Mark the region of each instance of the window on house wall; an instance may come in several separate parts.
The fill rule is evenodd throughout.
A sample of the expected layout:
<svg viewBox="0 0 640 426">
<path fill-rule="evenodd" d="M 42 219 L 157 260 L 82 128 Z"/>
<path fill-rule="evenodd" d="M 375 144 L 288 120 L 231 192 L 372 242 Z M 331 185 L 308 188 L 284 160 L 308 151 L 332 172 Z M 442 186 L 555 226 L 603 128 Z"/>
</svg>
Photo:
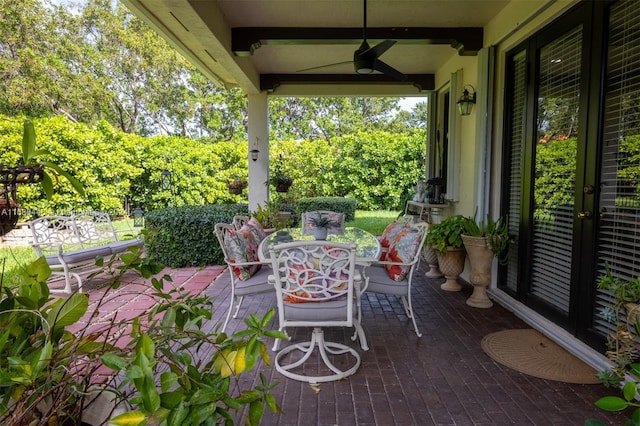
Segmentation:
<svg viewBox="0 0 640 426">
<path fill-rule="evenodd" d="M 611 302 L 611 295 L 597 289 L 597 281 L 607 263 L 616 276 L 626 279 L 640 276 L 640 119 L 640 1 L 620 0 L 615 2 L 583 2 L 506 54 L 505 125 L 503 207 L 508 216 L 513 243 L 510 248 L 508 265 L 502 268 L 499 286 L 532 308 L 590 343 L 596 338 L 602 340 L 610 328 L 600 311 Z"/>
<path fill-rule="evenodd" d="M 607 48 L 607 64 L 605 80 L 602 139 L 600 199 L 598 209 L 600 220 L 597 244 L 597 267 L 602 272 L 607 264 L 615 276 L 628 280 L 640 276 L 640 72 L 640 1 L 621 1 L 611 7 Z M 604 334 L 613 327 L 601 315 L 602 309 L 611 303 L 612 296 L 603 291 L 598 291 L 594 315 L 596 328 Z"/>
<path fill-rule="evenodd" d="M 508 93 L 507 103 L 511 112 L 508 118 L 511 122 L 506 126 L 509 130 L 508 140 L 510 141 L 506 159 L 509 171 L 507 198 L 509 217 L 508 215 L 510 234 L 512 241 L 509 246 L 506 286 L 513 292 L 517 292 L 519 247 L 519 226 L 521 206 L 522 172 L 523 151 L 525 144 L 525 104 L 527 85 L 527 63 L 526 50 L 521 50 L 509 58 L 507 73 L 512 84 L 512 89 Z"/>
</svg>

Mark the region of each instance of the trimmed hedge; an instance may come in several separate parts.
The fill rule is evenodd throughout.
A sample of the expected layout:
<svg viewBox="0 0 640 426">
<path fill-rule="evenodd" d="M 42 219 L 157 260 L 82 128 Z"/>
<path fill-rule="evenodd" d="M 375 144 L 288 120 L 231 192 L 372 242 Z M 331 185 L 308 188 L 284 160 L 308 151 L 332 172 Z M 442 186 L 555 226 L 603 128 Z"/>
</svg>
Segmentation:
<svg viewBox="0 0 640 426">
<path fill-rule="evenodd" d="M 237 204 L 213 204 L 202 206 L 187 206 L 168 208 L 148 212 L 145 216 L 145 227 L 149 232 L 151 237 L 145 246 L 149 256 L 160 263 L 173 268 L 193 266 L 218 265 L 224 265 L 224 257 L 214 232 L 216 223 L 231 223 L 234 215 L 249 215 L 248 205 L 239 203 Z M 351 221 L 355 219 L 356 200 L 350 198 L 336 197 L 315 197 L 298 200 L 295 204 L 295 211 L 299 213 L 318 210 L 328 210 L 345 213 L 345 221 Z M 294 212 L 292 205 L 283 206 L 283 210 Z"/>
<path fill-rule="evenodd" d="M 217 239 L 214 233 L 216 223 L 231 223 L 234 215 L 248 215 L 248 206 L 244 204 L 229 204 L 223 205 L 188 206 L 177 208 L 169 208 L 148 212 L 145 217 L 145 228 L 152 234 L 150 239 L 145 246 L 149 256 L 162 264 L 174 268 L 191 266 L 224 265 L 224 258 Z"/>
<path fill-rule="evenodd" d="M 311 198 L 302 198 L 296 201 L 296 211 L 299 215 L 305 212 L 321 210 L 326 210 L 345 214 L 345 221 L 351 221 L 355 220 L 356 204 L 357 204 L 355 199 L 346 197 L 315 197 Z"/>
</svg>

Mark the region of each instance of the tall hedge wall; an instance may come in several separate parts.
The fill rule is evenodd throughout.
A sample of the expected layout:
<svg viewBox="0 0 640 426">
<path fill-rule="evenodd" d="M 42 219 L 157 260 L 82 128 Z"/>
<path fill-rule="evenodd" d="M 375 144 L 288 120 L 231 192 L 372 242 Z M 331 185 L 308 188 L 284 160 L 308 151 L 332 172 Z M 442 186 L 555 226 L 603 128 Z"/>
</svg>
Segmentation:
<svg viewBox="0 0 640 426">
<path fill-rule="evenodd" d="M 125 206 L 136 207 L 139 203 L 146 212 L 173 206 L 238 203 L 247 201 L 247 189 L 240 195 L 230 195 L 225 184 L 236 177 L 248 178 L 247 144 L 187 139 L 173 136 L 143 137 L 119 132 L 104 121 L 92 126 L 70 122 L 63 117 L 33 119 L 37 137 L 37 147 L 50 150 L 52 160 L 83 182 L 87 196 L 82 200 L 63 179 L 58 182 L 54 199 L 46 200 L 40 186 L 24 185 L 19 190 L 19 201 L 26 213 L 24 221 L 36 216 L 88 209 L 107 211 L 115 215 L 123 214 Z M 271 141 L 270 151 L 271 159 L 282 159 L 282 169 L 294 178 L 294 184 L 285 202 L 291 204 L 298 199 L 308 197 L 349 197 L 356 200 L 359 209 L 397 209 L 418 180 L 424 178 L 425 133 L 418 130 L 410 134 L 392 134 L 384 132 L 362 133 L 325 140 L 303 141 Z M 26 117 L 0 117 L 0 164 L 15 165 L 20 161 L 23 123 Z M 172 185 L 168 191 L 161 187 L 163 170 L 171 171 Z"/>
</svg>

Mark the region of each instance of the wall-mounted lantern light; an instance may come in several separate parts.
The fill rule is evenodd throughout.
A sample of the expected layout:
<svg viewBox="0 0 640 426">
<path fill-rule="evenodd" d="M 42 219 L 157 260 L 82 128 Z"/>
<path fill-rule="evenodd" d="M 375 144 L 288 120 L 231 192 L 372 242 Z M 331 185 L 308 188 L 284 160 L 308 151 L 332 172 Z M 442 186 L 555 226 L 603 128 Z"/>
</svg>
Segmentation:
<svg viewBox="0 0 640 426">
<path fill-rule="evenodd" d="M 172 175 L 171 171 L 165 169 L 162 171 L 161 178 L 161 190 L 167 191 L 171 191 L 172 189 Z"/>
<path fill-rule="evenodd" d="M 144 226 L 144 212 L 140 206 L 139 204 L 134 210 L 133 213 L 133 226 L 138 228 Z"/>
<path fill-rule="evenodd" d="M 258 148 L 259 142 L 259 138 L 256 137 L 256 141 L 255 141 L 253 149 L 250 150 L 250 157 L 254 162 L 257 161 L 259 155 L 259 151 L 260 152 Z"/>
<path fill-rule="evenodd" d="M 469 84 L 464 86 L 463 94 L 457 102 L 458 108 L 461 116 L 465 116 L 470 114 L 473 108 L 473 106 L 476 102 L 476 95 L 475 88 Z M 473 92 L 470 94 L 466 87 L 470 87 Z"/>
</svg>

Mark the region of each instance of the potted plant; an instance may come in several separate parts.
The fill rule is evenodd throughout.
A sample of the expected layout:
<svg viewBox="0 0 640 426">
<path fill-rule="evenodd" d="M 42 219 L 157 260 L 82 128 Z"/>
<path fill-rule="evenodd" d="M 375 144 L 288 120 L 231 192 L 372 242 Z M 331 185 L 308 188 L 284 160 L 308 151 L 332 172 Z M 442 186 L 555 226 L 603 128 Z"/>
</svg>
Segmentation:
<svg viewBox="0 0 640 426">
<path fill-rule="evenodd" d="M 293 182 L 293 178 L 285 173 L 282 169 L 282 165 L 283 161 L 281 155 L 277 161 L 276 161 L 274 166 L 273 173 L 270 177 L 269 182 L 275 187 L 276 191 L 281 193 L 288 192 Z"/>
<path fill-rule="evenodd" d="M 58 181 L 58 176 L 64 177 L 81 196 L 85 196 L 83 185 L 69 173 L 53 162 L 41 159 L 42 156 L 52 155 L 47 149 L 36 149 L 36 135 L 33 123 L 29 120 L 25 120 L 23 128 L 22 153 L 22 163 L 14 167 L 4 165 L 0 166 L 0 204 L 0 235 L 3 235 L 14 227 L 18 219 L 18 204 L 16 198 L 17 185 L 39 183 L 42 187 L 48 200 L 53 196 L 54 180 Z"/>
<path fill-rule="evenodd" d="M 309 221 L 314 225 L 314 230 L 313 228 L 314 235 L 317 240 L 325 240 L 327 236 L 329 227 L 334 223 L 329 217 L 323 215 L 319 212 L 317 212 L 309 217 Z"/>
<path fill-rule="evenodd" d="M 640 333 L 640 276 L 630 279 L 624 279 L 614 275 L 608 264 L 605 264 L 605 274 L 600 276 L 597 281 L 598 288 L 610 292 L 614 299 L 613 304 L 603 309 L 601 314 L 604 319 L 615 325 L 615 332 L 609 335 L 607 341 L 608 350 L 605 355 L 615 364 L 612 370 L 598 373 L 600 380 L 606 385 L 617 385 L 633 367 L 632 363 L 639 357 L 637 343 L 634 334 Z"/>
<path fill-rule="evenodd" d="M 453 215 L 446 218 L 440 223 L 436 224 L 432 224 L 426 238 L 426 245 L 433 248 L 437 256 L 440 271 L 444 274 L 446 281 L 441 286 L 442 289 L 448 291 L 460 291 L 463 287 L 457 282 L 457 278 L 464 269 L 464 264 L 466 257 L 466 253 L 461 236 L 463 232 L 466 218 L 461 215 Z"/>
<path fill-rule="evenodd" d="M 596 401 L 595 405 L 606 411 L 621 411 L 630 407 L 635 409 L 631 419 L 625 424 L 638 424 L 637 420 L 640 416 L 640 406 L 636 397 L 640 389 L 640 366 L 638 362 L 638 352 L 637 335 L 640 335 L 640 317 L 638 313 L 640 298 L 640 276 L 627 280 L 614 276 L 608 264 L 605 264 L 605 274 L 600 276 L 597 281 L 598 288 L 609 291 L 614 298 L 613 304 L 602 309 L 601 314 L 602 318 L 615 325 L 615 332 L 610 333 L 607 338 L 607 348 L 606 355 L 613 364 L 612 369 L 598 372 L 598 378 L 606 387 L 619 387 L 623 383 L 622 396 L 605 396 Z M 589 425 L 604 425 L 605 423 L 594 420 L 589 420 Z"/>
<path fill-rule="evenodd" d="M 472 217 L 465 218 L 463 234 L 461 235 L 469 260 L 471 268 L 470 281 L 474 288 L 473 292 L 466 303 L 471 306 L 479 308 L 489 308 L 493 305 L 486 293 L 486 289 L 491 281 L 491 267 L 495 256 L 501 264 L 507 263 L 507 248 L 509 239 L 508 232 L 508 223 L 506 218 L 500 217 L 496 222 L 488 213 L 485 220 L 476 220 L 477 210 Z"/>
<path fill-rule="evenodd" d="M 231 194 L 237 195 L 242 193 L 242 192 L 247 186 L 247 181 L 243 179 L 239 178 L 237 178 L 232 181 L 229 181 L 227 184 L 230 195 Z"/>
<path fill-rule="evenodd" d="M 289 212 L 283 212 L 280 204 L 272 201 L 264 203 L 264 206 L 259 205 L 256 211 L 251 214 L 257 220 L 262 224 L 267 234 L 269 234 L 277 230 L 291 226 L 293 220 Z"/>
</svg>

